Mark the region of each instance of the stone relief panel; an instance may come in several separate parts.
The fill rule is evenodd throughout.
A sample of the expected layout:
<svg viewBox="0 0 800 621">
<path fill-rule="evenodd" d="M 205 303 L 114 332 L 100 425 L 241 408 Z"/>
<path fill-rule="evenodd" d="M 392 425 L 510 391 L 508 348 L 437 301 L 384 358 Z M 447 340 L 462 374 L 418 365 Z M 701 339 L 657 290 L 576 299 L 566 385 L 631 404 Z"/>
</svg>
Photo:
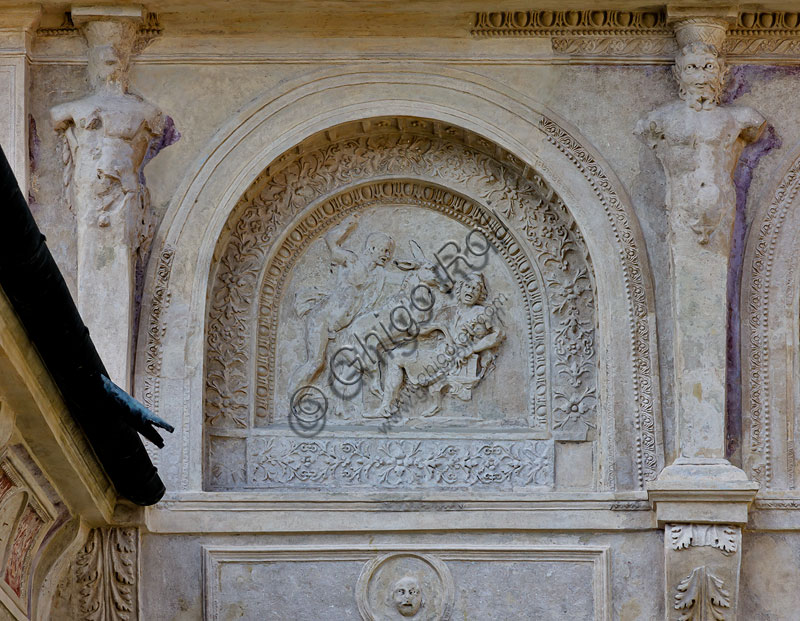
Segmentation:
<svg viewBox="0 0 800 621">
<path fill-rule="evenodd" d="M 478 136 L 420 119 L 378 119 L 338 130 L 339 141 L 317 136 L 281 158 L 254 183 L 231 218 L 219 248 L 208 317 L 206 371 L 207 481 L 211 488 L 317 486 L 326 482 L 383 487 L 411 485 L 468 486 L 473 481 L 509 487 L 552 484 L 552 440 L 592 441 L 597 420 L 594 281 L 586 244 L 562 201 L 535 171 L 522 176 L 516 159 Z M 403 457 L 403 475 L 387 475 L 387 468 Z M 443 475 L 434 472 L 448 461 L 458 466 Z M 334 438 L 314 438 L 323 429 Z M 219 450 L 221 441 L 233 450 Z"/>
<path fill-rule="evenodd" d="M 501 384 L 527 385 L 526 339 L 506 339 L 506 334 L 531 335 L 524 317 L 516 310 L 522 307 L 522 297 L 479 229 L 469 229 L 445 215 L 403 204 L 405 193 L 424 194 L 421 184 L 393 182 L 360 188 L 357 193 L 374 197 L 372 201 L 399 202 L 398 206 L 376 206 L 350 215 L 309 246 L 292 270 L 279 312 L 267 307 L 263 317 L 278 327 L 276 342 L 260 338 L 259 346 L 276 348 L 265 362 L 274 357 L 274 379 L 258 374 L 257 385 L 274 385 L 271 405 L 257 398 L 257 412 L 266 409 L 272 413 L 291 408 L 288 396 L 322 378 L 332 384 L 329 422 L 358 422 L 395 417 L 394 423 L 413 426 L 435 421 L 474 426 L 523 414 L 516 424 L 538 426 L 534 413 L 527 415 L 527 403 L 535 400 L 535 391 L 510 394 Z M 464 270 L 458 261 L 447 270 L 432 255 L 445 245 L 440 240 L 451 240 L 462 248 L 476 246 L 464 255 L 475 269 Z M 281 286 L 268 277 L 276 263 L 271 262 L 264 284 L 274 296 Z M 471 399 L 484 386 L 485 403 Z M 316 212 L 335 209 L 334 201 L 327 201 Z M 405 396 L 408 406 L 397 408 L 397 401 Z M 257 418 L 256 426 L 267 422 Z M 418 398 L 420 406 L 410 403 Z"/>
</svg>

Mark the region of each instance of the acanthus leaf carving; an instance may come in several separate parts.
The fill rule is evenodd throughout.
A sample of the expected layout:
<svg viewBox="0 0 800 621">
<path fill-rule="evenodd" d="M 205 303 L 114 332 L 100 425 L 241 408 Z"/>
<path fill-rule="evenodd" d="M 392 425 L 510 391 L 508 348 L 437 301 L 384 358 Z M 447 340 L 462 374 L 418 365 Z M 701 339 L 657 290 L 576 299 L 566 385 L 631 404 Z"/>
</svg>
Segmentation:
<svg viewBox="0 0 800 621">
<path fill-rule="evenodd" d="M 133 528 L 97 528 L 90 531 L 87 541 L 75 561 L 75 581 L 79 594 L 79 612 L 86 621 L 133 621 L 138 618 L 137 612 L 138 532 Z"/>
<path fill-rule="evenodd" d="M 731 606 L 730 594 L 723 581 L 713 573 L 705 566 L 695 568 L 677 585 L 674 597 L 674 609 L 679 611 L 678 621 L 724 621 L 729 618 L 729 613 Z"/>
<path fill-rule="evenodd" d="M 709 546 L 718 549 L 727 555 L 737 552 L 740 533 L 738 527 L 713 524 L 708 525 L 700 524 L 678 524 L 669 526 L 670 542 L 673 550 L 682 550 L 694 546 Z"/>
</svg>

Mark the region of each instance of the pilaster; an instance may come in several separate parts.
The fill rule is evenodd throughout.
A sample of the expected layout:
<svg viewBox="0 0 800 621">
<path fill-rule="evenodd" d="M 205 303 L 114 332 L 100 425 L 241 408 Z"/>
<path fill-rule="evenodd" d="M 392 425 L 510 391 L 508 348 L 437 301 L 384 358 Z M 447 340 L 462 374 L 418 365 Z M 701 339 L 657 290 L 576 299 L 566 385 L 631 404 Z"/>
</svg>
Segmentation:
<svg viewBox="0 0 800 621">
<path fill-rule="evenodd" d="M 666 200 L 670 250 L 674 336 L 674 386 L 679 458 L 648 485 L 648 495 L 656 510 L 658 525 L 665 527 L 665 607 L 667 620 L 735 620 L 741 558 L 741 528 L 758 487 L 743 471 L 728 462 L 725 455 L 727 281 L 736 203 L 733 173 L 744 146 L 758 138 L 766 122 L 753 108 L 720 104 L 728 69 L 722 52 L 728 27 L 737 20 L 737 10 L 724 7 L 690 9 L 667 7 L 667 23 L 673 26 L 678 49 L 673 70 L 680 98 L 657 109 L 639 122 L 635 133 L 654 150 L 663 167 L 667 183 Z"/>
<path fill-rule="evenodd" d="M 27 194 L 29 171 L 28 138 L 28 108 L 29 54 L 32 35 L 39 22 L 41 8 L 37 5 L 21 5 L 3 8 L 0 12 L 0 117 L 3 121 L 0 125 L 0 143 L 13 170 L 23 194 Z"/>
</svg>

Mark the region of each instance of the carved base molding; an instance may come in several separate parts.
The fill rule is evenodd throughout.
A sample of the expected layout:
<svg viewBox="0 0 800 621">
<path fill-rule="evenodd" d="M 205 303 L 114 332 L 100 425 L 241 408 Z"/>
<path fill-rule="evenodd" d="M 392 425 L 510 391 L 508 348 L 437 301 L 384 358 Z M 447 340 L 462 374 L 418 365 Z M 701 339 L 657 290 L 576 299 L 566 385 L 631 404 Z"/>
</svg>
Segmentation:
<svg viewBox="0 0 800 621">
<path fill-rule="evenodd" d="M 681 458 L 662 471 L 656 480 L 648 484 L 648 497 L 655 507 L 658 524 L 663 525 L 670 522 L 690 521 L 699 523 L 716 524 L 724 523 L 743 524 L 747 522 L 748 509 L 758 490 L 758 484 L 748 480 L 744 472 L 723 459 L 691 460 Z"/>
<path fill-rule="evenodd" d="M 593 10 L 552 11 L 544 10 L 481 12 L 475 14 L 472 35 L 478 37 L 550 37 L 553 53 L 558 56 L 597 58 L 632 58 L 672 60 L 676 51 L 676 45 L 666 11 L 659 9 L 639 11 Z M 795 12 L 741 12 L 729 29 L 723 51 L 733 62 L 759 58 L 795 58 L 800 56 L 800 16 Z"/>
</svg>

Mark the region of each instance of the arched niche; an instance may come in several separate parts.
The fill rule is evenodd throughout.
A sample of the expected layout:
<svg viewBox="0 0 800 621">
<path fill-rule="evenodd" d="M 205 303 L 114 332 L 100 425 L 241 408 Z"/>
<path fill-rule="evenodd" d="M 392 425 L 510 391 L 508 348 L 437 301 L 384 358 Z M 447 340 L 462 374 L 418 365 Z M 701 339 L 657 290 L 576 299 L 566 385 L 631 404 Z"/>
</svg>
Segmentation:
<svg viewBox="0 0 800 621">
<path fill-rule="evenodd" d="M 331 71 L 288 86 L 283 94 L 258 101 L 222 131 L 180 188 L 157 235 L 156 248 L 160 249 L 149 268 L 137 366 L 137 391 L 147 404 L 166 415 L 168 404 L 183 409 L 178 433 L 169 442 L 180 443 L 180 459 L 159 465 L 172 488 L 202 489 L 206 382 L 206 321 L 213 298 L 213 285 L 230 231 L 225 224 L 237 221 L 238 210 L 255 197 L 248 193 L 269 170 L 281 165 L 280 157 L 295 158 L 303 142 L 314 136 L 330 145 L 337 141 L 337 128 L 370 121 L 378 109 L 385 118 L 405 118 L 453 130 L 463 136 L 462 147 L 477 150 L 498 163 L 500 174 L 510 173 L 529 184 L 536 176 L 563 205 L 576 231 L 584 236 L 587 257 L 591 257 L 596 319 L 596 403 L 595 468 L 590 485 L 600 489 L 636 489 L 655 476 L 663 464 L 651 281 L 638 225 L 622 188 L 600 157 L 578 139 L 575 130 L 520 95 L 468 74 L 439 75 L 379 70 L 352 74 Z M 394 173 L 390 176 L 437 184 L 490 210 L 494 208 L 478 192 L 442 183 L 431 175 Z M 321 201 L 326 192 L 312 192 Z"/>
<path fill-rule="evenodd" d="M 246 191 L 220 239 L 207 319 L 205 416 L 208 484 L 211 489 L 371 484 L 394 488 L 400 485 L 482 486 L 489 490 L 523 486 L 554 487 L 554 441 L 584 442 L 596 436 L 598 399 L 594 273 L 585 242 L 561 199 L 535 171 L 523 169 L 515 157 L 473 133 L 428 119 L 385 116 L 341 125 L 311 137 L 276 160 Z M 291 411 L 298 389 L 306 386 L 318 395 L 327 427 L 318 440 Z M 392 241 L 399 261 L 371 265 L 363 243 L 376 234 Z M 330 267 L 329 235 L 359 237 L 341 250 L 351 254 L 353 266 Z M 480 281 L 489 300 L 466 306 L 453 291 L 471 279 Z M 367 370 L 354 391 L 349 378 L 337 387 L 336 360 Z M 414 453 L 402 478 L 385 476 L 395 468 L 394 452 Z M 297 297 L 311 285 L 316 301 L 297 312 Z M 485 335 L 469 335 L 465 317 L 474 315 Z M 459 338 L 465 347 L 491 346 L 460 361 Z M 357 300 L 360 288 L 380 288 L 376 300 Z M 341 227 L 350 220 L 357 231 L 351 235 Z M 353 291 L 338 297 L 337 286 Z M 414 307 L 414 290 L 424 298 Z M 398 339 L 414 341 L 397 348 Z"/>
<path fill-rule="evenodd" d="M 741 316 L 743 390 L 743 460 L 745 471 L 765 489 L 796 489 L 799 472 L 797 458 L 797 405 L 800 401 L 800 328 L 800 291 L 798 287 L 800 276 L 800 203 L 800 145 L 785 162 L 764 198 L 750 226 L 746 246 L 742 279 Z"/>
</svg>

